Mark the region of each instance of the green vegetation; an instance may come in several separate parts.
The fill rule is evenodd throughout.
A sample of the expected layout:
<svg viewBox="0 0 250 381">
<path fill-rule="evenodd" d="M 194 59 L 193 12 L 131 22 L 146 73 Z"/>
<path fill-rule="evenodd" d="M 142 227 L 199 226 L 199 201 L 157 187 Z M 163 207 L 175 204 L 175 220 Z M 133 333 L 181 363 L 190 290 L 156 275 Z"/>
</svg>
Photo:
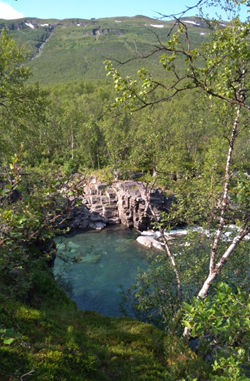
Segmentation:
<svg viewBox="0 0 250 381">
<path fill-rule="evenodd" d="M 121 62 L 136 56 L 136 52 L 141 55 L 149 53 L 157 42 L 155 31 L 162 41 L 166 41 L 173 22 L 158 21 L 142 16 L 131 18 L 124 17 L 93 20 L 76 19 L 64 20 L 42 20 L 31 18 L 22 19 L 15 22 L 7 21 L 0 23 L 1 28 L 9 29 L 17 43 L 30 53 L 27 64 L 32 70 L 33 74 L 29 81 L 33 83 L 37 81 L 41 84 L 50 86 L 59 83 L 84 81 L 85 82 L 100 80 L 105 81 L 106 76 L 103 67 L 103 61 L 107 59 L 116 59 Z M 206 36 L 199 33 L 207 33 L 204 23 L 203 27 L 196 28 L 191 25 L 192 44 L 199 46 Z M 158 57 L 149 58 L 148 64 L 151 70 L 161 78 L 164 78 L 164 71 L 158 68 Z M 135 74 L 138 69 L 137 61 L 131 61 L 126 66 L 125 73 Z M 45 44 L 40 55 L 34 59 L 40 46 L 51 36 Z M 150 25 L 164 25 L 164 28 L 155 28 Z M 33 25 L 34 29 L 29 26 Z"/>
<path fill-rule="evenodd" d="M 0 110 L 1 114 L 0 203 L 0 342 L 1 380 L 92 380 L 179 380 L 183 381 L 214 380 L 249 380 L 249 256 L 248 241 L 243 239 L 250 232 L 249 144 L 248 114 L 249 110 L 249 25 L 241 24 L 237 18 L 225 27 L 216 24 L 209 37 L 204 23 L 189 28 L 180 20 L 173 22 L 157 21 L 138 16 L 134 18 L 90 20 L 45 20 L 29 19 L 1 23 L 13 32 L 13 38 L 3 29 L 0 39 Z M 67 197 L 62 198 L 60 191 L 66 178 L 77 172 L 93 173 L 111 183 L 117 170 L 125 180 L 135 170 L 142 171 L 142 180 L 161 187 L 168 194 L 174 194 L 176 201 L 155 225 L 162 233 L 183 222 L 193 226 L 200 224 L 205 230 L 189 233 L 187 243 L 180 239 L 173 245 L 163 233 L 162 240 L 167 252 L 153 258 L 149 271 L 140 273 L 136 284 L 127 292 L 141 321 L 152 323 L 162 329 L 132 319 L 103 317 L 93 312 L 79 312 L 74 304 L 55 283 L 51 267 L 55 254 L 53 238 L 57 232 L 57 222 L 67 217 Z M 115 83 L 104 79 L 103 60 L 113 58 L 121 62 L 133 58 L 135 50 L 141 56 L 151 55 L 143 67 L 134 59 L 119 68 L 109 60 L 105 67 Z M 157 29 L 157 35 L 144 26 L 157 23 L 165 26 Z M 188 341 L 191 337 L 196 340 L 195 351 L 189 350 Z M 46 41 L 42 53 L 32 60 L 42 43 Z M 236 227 L 228 240 L 232 222 Z M 38 78 L 44 87 L 34 83 Z M 34 78 L 26 64 L 32 67 Z M 28 47 L 30 56 L 25 53 Z"/>
<path fill-rule="evenodd" d="M 133 381 L 135 376 L 137 380 L 165 380 L 167 375 L 166 364 L 174 356 L 169 347 L 169 338 L 161 331 L 149 325 L 127 318 L 113 318 L 103 317 L 93 312 L 82 313 L 77 311 L 75 306 L 55 284 L 51 276 L 43 272 L 35 271 L 33 287 L 30 291 L 32 308 L 19 302 L 14 302 L 10 300 L 1 300 L 0 316 L 1 324 L 6 330 L 11 329 L 10 336 L 15 339 L 11 344 L 5 343 L 0 338 L 0 355 L 1 367 L 0 374 L 1 380 L 19 380 L 21 376 L 30 372 L 30 379 L 39 380 L 107 380 L 111 379 L 116 380 Z"/>
</svg>

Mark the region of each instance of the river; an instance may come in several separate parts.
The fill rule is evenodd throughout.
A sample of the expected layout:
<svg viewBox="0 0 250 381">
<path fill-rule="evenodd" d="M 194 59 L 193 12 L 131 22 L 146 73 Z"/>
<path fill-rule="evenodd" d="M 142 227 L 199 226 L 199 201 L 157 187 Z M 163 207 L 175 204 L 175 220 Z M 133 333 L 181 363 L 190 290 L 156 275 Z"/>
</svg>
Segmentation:
<svg viewBox="0 0 250 381">
<path fill-rule="evenodd" d="M 72 293 L 71 298 L 77 303 L 79 310 L 93 310 L 103 315 L 110 316 L 122 316 L 119 307 L 122 298 L 120 285 L 127 289 L 134 283 L 139 267 L 146 270 L 148 266 L 147 258 L 149 251 L 135 241 L 137 234 L 133 229 L 129 229 L 121 225 L 116 225 L 100 231 L 92 231 L 84 232 L 78 231 L 70 233 L 64 236 L 59 236 L 55 238 L 58 250 L 58 257 L 55 262 L 54 272 L 57 277 L 59 273 L 61 278 L 69 284 L 72 289 Z M 79 262 L 74 264 L 65 263 L 63 259 L 67 257 L 79 259 Z M 132 310 L 128 315 L 133 316 Z"/>
</svg>

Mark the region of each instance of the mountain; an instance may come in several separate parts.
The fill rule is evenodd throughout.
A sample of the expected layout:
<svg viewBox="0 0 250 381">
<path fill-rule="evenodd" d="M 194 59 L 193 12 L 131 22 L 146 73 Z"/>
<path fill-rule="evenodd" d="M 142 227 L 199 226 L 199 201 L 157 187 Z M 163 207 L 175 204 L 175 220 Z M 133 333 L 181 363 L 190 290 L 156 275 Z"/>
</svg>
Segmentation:
<svg viewBox="0 0 250 381">
<path fill-rule="evenodd" d="M 8 29 L 12 33 L 15 40 L 30 53 L 26 64 L 31 67 L 33 73 L 32 82 L 38 81 L 42 84 L 47 85 L 62 82 L 104 80 L 106 75 L 104 68 L 103 61 L 107 59 L 122 61 L 128 60 L 136 56 L 146 54 L 154 49 L 158 39 L 164 43 L 168 38 L 168 33 L 173 25 L 173 21 L 158 20 L 139 15 L 134 17 L 123 17 L 96 19 L 66 19 L 62 20 L 50 19 L 25 18 L 16 20 L 0 20 L 0 27 Z M 205 23 L 199 19 L 193 17 L 182 19 L 189 28 L 191 40 L 194 46 L 199 45 L 209 33 Z M 155 75 L 162 76 L 165 72 L 158 69 L 159 53 L 147 60 L 147 66 Z M 125 72 L 129 74 L 135 74 L 137 70 L 145 65 L 142 59 L 136 59 L 126 64 Z"/>
</svg>

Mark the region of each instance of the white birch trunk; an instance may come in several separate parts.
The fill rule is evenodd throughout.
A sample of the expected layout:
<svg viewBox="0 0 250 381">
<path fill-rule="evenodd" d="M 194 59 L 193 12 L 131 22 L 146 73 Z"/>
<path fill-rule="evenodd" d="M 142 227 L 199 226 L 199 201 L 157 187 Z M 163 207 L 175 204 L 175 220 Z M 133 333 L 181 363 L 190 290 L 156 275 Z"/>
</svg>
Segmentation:
<svg viewBox="0 0 250 381">
<path fill-rule="evenodd" d="M 73 160 L 74 158 L 74 136 L 73 127 L 71 124 L 71 156 Z"/>
<path fill-rule="evenodd" d="M 230 245 L 220 259 L 213 270 L 209 272 L 209 274 L 202 287 L 200 291 L 199 292 L 198 297 L 202 298 L 206 297 L 209 290 L 209 288 L 211 284 L 219 273 L 221 269 L 225 264 L 227 261 L 229 257 L 236 247 L 249 232 L 250 230 L 249 228 L 246 228 L 242 230 L 240 234 L 235 237 Z"/>
<path fill-rule="evenodd" d="M 226 209 L 228 202 L 228 198 L 230 175 L 230 168 L 235 139 L 241 111 L 241 105 L 239 105 L 236 111 L 236 114 L 229 143 L 226 166 L 225 169 L 225 176 L 224 191 L 222 200 L 220 218 L 219 227 L 214 239 L 211 250 L 210 259 L 209 269 L 209 273 L 197 296 L 204 299 L 207 295 L 210 287 L 212 283 L 220 272 L 223 267 L 236 247 L 248 233 L 250 230 L 250 228 L 246 226 L 243 227 L 240 233 L 234 238 L 232 242 L 224 253 L 216 263 L 216 256 L 218 247 L 225 224 L 225 215 Z M 188 336 L 189 330 L 186 326 L 183 333 L 183 336 Z M 245 72 L 243 71 L 242 89 L 244 87 L 244 76 Z"/>
</svg>

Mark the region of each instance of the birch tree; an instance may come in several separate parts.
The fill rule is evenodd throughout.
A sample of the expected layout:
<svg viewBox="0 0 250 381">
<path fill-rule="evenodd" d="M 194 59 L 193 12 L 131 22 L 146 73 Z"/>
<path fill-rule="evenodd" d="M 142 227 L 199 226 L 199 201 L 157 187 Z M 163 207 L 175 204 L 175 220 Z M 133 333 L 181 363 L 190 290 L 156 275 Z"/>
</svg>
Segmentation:
<svg viewBox="0 0 250 381">
<path fill-rule="evenodd" d="M 160 63 L 166 70 L 166 78 L 165 82 L 158 82 L 146 68 L 141 68 L 137 73 L 137 78 L 123 77 L 111 61 L 106 62 L 106 69 L 113 78 L 118 95 L 112 107 L 121 112 L 121 110 L 132 113 L 157 104 L 166 102 L 173 98 L 176 94 L 188 91 L 200 91 L 209 99 L 216 99 L 221 103 L 221 107 L 228 107 L 228 112 L 234 114 L 231 124 L 231 131 L 226 137 L 228 141 L 228 150 L 225 160 L 224 175 L 222 197 L 218 193 L 217 206 L 219 213 L 219 221 L 217 230 L 215 234 L 211 249 L 208 275 L 198 294 L 202 299 L 207 296 L 210 286 L 214 281 L 239 244 L 250 231 L 249 218 L 249 212 L 247 207 L 249 186 L 238 188 L 236 192 L 237 203 L 240 210 L 240 228 L 233 240 L 221 255 L 218 250 L 230 211 L 230 199 L 229 194 L 231 190 L 231 166 L 235 142 L 239 134 L 246 126 L 246 122 L 250 108 L 249 102 L 250 66 L 249 33 L 250 22 L 242 23 L 237 17 L 225 26 L 218 26 L 211 32 L 209 41 L 204 43 L 199 49 L 192 49 L 187 26 L 181 19 L 177 18 L 171 32 L 170 38 L 166 43 L 162 43 L 157 37 L 157 43 L 149 54 L 140 58 L 146 58 L 161 53 Z M 177 271 L 177 282 L 179 286 L 179 276 L 170 251 L 167 242 L 165 242 L 167 252 L 170 257 L 175 272 Z M 157 98 L 158 90 L 164 90 L 164 96 Z M 176 65 L 181 59 L 183 64 L 179 70 L 180 64 Z M 198 2 L 202 5 L 209 2 Z M 241 194 L 239 198 L 239 189 Z"/>
</svg>

